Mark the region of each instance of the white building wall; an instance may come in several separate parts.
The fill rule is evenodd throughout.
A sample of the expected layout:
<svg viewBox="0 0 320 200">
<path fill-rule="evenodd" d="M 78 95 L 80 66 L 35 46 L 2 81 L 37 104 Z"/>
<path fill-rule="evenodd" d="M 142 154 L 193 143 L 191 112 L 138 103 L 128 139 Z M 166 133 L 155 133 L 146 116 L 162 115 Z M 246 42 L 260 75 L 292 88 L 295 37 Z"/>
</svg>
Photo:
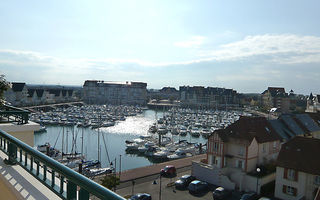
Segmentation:
<svg viewBox="0 0 320 200">
<path fill-rule="evenodd" d="M 276 172 L 275 194 L 275 197 L 285 200 L 298 200 L 304 196 L 305 196 L 306 192 L 306 186 L 307 178 L 306 173 L 302 172 L 298 172 L 298 181 L 289 180 L 284 178 L 284 168 L 280 167 L 277 167 Z M 283 185 L 290 186 L 296 188 L 297 188 L 297 196 L 294 196 L 286 194 L 283 193 Z M 308 200 L 312 200 L 310 199 L 305 199 Z"/>
</svg>

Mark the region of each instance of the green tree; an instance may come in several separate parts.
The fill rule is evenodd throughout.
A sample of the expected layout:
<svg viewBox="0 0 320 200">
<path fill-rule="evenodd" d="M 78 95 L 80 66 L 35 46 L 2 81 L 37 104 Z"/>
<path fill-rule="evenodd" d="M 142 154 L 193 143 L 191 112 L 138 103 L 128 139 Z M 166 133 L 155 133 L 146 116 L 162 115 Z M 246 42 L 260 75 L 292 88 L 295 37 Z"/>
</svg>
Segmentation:
<svg viewBox="0 0 320 200">
<path fill-rule="evenodd" d="M 1 106 L 4 102 L 3 98 L 4 92 L 5 91 L 9 88 L 9 85 L 7 81 L 6 80 L 4 75 L 0 75 L 0 104 Z"/>
<path fill-rule="evenodd" d="M 118 177 L 117 178 L 115 174 L 107 174 L 109 175 L 105 175 L 104 178 L 101 179 L 101 185 L 102 185 L 107 188 L 110 189 L 112 189 L 116 187 L 116 185 L 119 185 L 120 183 L 120 179 Z"/>
</svg>

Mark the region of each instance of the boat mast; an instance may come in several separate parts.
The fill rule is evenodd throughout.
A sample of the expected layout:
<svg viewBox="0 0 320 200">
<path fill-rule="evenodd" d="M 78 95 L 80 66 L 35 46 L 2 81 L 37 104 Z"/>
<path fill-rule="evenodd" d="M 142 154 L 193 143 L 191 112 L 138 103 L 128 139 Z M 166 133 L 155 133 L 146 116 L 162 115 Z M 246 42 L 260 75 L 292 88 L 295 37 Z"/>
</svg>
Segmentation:
<svg viewBox="0 0 320 200">
<path fill-rule="evenodd" d="M 62 152 L 61 156 L 62 154 L 62 158 L 63 160 L 63 156 L 64 152 L 63 154 L 64 150 L 64 125 L 63 127 L 62 140 Z"/>
</svg>

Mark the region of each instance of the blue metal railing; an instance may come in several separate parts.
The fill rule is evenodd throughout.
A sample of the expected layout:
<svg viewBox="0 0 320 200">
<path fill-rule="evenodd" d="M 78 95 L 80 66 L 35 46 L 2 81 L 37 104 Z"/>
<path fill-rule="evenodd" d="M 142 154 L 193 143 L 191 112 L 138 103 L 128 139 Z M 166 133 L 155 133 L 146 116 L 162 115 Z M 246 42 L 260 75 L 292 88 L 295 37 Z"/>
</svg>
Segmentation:
<svg viewBox="0 0 320 200">
<path fill-rule="evenodd" d="M 78 199 L 83 200 L 88 200 L 90 195 L 96 196 L 101 199 L 112 200 L 124 200 L 124 198 L 80 174 L 38 151 L 14 137 L 0 129 L 0 149 L 9 156 L 5 163 L 12 164 L 18 164 L 56 194 L 63 199 L 77 199 L 77 192 L 78 194 Z M 48 177 L 48 173 L 51 173 L 51 177 Z"/>
<path fill-rule="evenodd" d="M 1 121 L 0 120 L 0 124 L 2 122 L 6 123 L 9 122 L 17 122 L 20 124 L 24 124 L 28 123 L 29 117 L 30 112 L 26 110 L 19 108 L 7 105 L 0 105 L 0 117 L 1 117 L 7 120 Z"/>
</svg>

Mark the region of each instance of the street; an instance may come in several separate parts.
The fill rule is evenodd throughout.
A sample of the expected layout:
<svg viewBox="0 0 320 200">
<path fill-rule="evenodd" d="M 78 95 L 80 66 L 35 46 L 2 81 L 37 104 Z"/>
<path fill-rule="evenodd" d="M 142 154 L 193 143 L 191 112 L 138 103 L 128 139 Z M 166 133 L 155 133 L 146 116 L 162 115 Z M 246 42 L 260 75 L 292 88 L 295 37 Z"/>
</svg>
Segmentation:
<svg viewBox="0 0 320 200">
<path fill-rule="evenodd" d="M 168 200 L 172 199 L 176 200 L 180 200 L 191 199 L 189 200 L 198 199 L 202 199 L 211 200 L 213 199 L 212 195 L 212 191 L 213 191 L 215 187 L 212 187 L 210 191 L 207 192 L 202 195 L 196 196 L 190 194 L 188 190 L 177 190 L 172 183 L 174 183 L 177 179 L 183 175 L 188 174 L 192 173 L 191 172 L 190 170 L 178 173 L 176 177 L 172 178 L 168 178 L 162 177 L 161 180 L 161 199 L 164 200 Z M 140 193 L 147 193 L 151 195 L 153 200 L 159 200 L 160 194 L 160 181 L 159 177 L 155 177 L 156 178 L 152 180 L 148 179 L 145 179 L 148 181 L 141 183 L 135 183 L 133 187 L 132 184 L 131 184 L 126 187 L 120 188 L 122 189 L 117 189 L 116 193 L 124 197 L 128 197 L 133 194 Z M 240 199 L 240 194 L 234 192 L 233 196 L 229 199 L 231 200 L 235 200 Z"/>
</svg>

